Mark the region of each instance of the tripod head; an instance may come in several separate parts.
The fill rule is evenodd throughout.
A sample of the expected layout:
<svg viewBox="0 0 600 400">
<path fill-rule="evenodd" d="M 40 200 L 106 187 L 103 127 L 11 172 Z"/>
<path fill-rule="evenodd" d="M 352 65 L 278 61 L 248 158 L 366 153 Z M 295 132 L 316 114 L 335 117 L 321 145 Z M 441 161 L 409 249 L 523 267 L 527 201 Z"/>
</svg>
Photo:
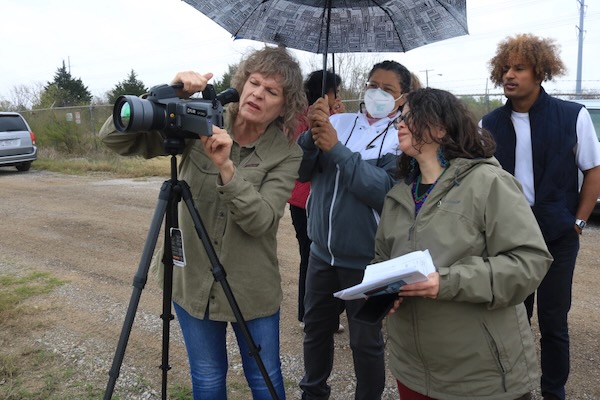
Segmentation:
<svg viewBox="0 0 600 400">
<path fill-rule="evenodd" d="M 185 148 L 186 143 L 184 138 L 176 137 L 169 137 L 169 136 L 164 139 L 163 144 L 165 151 L 173 157 L 179 154 L 182 154 Z"/>
</svg>

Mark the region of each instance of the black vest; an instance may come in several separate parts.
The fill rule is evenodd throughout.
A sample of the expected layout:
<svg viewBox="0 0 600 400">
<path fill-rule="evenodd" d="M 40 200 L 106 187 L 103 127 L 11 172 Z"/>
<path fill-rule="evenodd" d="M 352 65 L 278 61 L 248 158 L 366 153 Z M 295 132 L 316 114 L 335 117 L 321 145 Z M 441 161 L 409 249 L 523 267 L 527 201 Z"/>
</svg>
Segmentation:
<svg viewBox="0 0 600 400">
<path fill-rule="evenodd" d="M 532 208 L 546 241 L 554 240 L 573 229 L 579 198 L 578 171 L 574 150 L 577 140 L 576 124 L 582 105 L 554 98 L 548 95 L 542 87 L 540 95 L 529 111 L 532 147 L 535 202 Z M 514 175 L 516 136 L 511 119 L 512 105 L 509 99 L 506 104 L 483 117 L 481 125 L 492 133 L 497 143 L 496 156 L 504 169 Z"/>
</svg>

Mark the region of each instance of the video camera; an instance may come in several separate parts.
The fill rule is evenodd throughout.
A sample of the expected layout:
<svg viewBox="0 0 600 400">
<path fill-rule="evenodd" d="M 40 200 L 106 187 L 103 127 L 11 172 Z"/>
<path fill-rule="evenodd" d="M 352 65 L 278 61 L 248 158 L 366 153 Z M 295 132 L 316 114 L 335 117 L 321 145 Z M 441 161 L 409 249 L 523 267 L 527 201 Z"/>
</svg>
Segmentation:
<svg viewBox="0 0 600 400">
<path fill-rule="evenodd" d="M 213 85 L 208 84 L 202 94 L 202 99 L 182 99 L 177 97 L 175 89 L 182 88 L 181 84 L 171 85 L 163 84 L 152 87 L 148 96 L 144 99 L 131 95 L 123 95 L 117 98 L 113 110 L 113 121 L 117 131 L 132 133 L 143 131 L 158 130 L 170 137 L 177 138 L 187 138 L 198 139 L 200 135 L 205 136 L 212 136 L 212 124 L 223 128 L 223 105 L 239 101 L 239 95 L 235 89 L 231 88 L 216 95 Z"/>
</svg>

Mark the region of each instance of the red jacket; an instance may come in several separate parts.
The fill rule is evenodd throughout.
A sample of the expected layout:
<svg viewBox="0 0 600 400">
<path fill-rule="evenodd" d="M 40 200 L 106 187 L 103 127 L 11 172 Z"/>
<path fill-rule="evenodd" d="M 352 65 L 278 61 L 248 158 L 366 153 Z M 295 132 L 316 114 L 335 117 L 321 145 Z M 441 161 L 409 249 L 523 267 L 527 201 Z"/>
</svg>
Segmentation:
<svg viewBox="0 0 600 400">
<path fill-rule="evenodd" d="M 293 190 L 292 188 L 291 196 L 288 201 L 289 204 L 305 209 L 307 201 L 310 191 L 310 182 L 302 182 L 296 181 Z M 300 117 L 300 122 L 298 126 L 294 136 L 294 140 L 296 140 L 300 134 L 308 129 L 308 125 L 305 112 L 305 114 Z"/>
</svg>

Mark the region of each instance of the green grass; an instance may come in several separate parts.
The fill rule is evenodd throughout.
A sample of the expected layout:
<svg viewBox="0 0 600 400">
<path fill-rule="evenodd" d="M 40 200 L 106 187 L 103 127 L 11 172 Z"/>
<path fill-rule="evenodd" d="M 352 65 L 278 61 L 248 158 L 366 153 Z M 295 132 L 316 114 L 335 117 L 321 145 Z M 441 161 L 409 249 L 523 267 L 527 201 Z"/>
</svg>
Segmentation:
<svg viewBox="0 0 600 400">
<path fill-rule="evenodd" d="M 170 177 L 170 157 L 158 157 L 147 160 L 140 157 L 124 157 L 113 154 L 100 153 L 96 153 L 83 157 L 71 157 L 46 149 L 40 149 L 37 160 L 33 162 L 32 169 L 39 170 L 45 170 L 74 175 L 101 174 L 105 174 L 122 178 L 134 178 L 154 176 L 166 177 Z"/>
<path fill-rule="evenodd" d="M 53 371 L 52 366 L 56 357 L 52 352 L 34 348 L 16 353 L 5 351 L 0 352 L 0 379 L 3 383 L 0 387 L 0 397 L 7 400 L 18 399 L 49 399 L 62 378 L 46 371 Z M 18 327 L 20 320 L 29 318 L 31 310 L 25 309 L 24 302 L 29 299 L 42 294 L 48 293 L 64 283 L 50 274 L 42 272 L 31 272 L 23 276 L 19 276 L 7 274 L 0 275 L 0 338 L 3 343 L 11 343 L 11 335 L 16 334 L 22 335 L 24 333 Z M 38 371 L 39 375 L 34 389 L 25 383 L 25 376 L 32 371 Z"/>
<path fill-rule="evenodd" d="M 64 283 L 50 273 L 34 271 L 17 274 L 0 271 L 0 400 L 100 400 L 104 397 L 105 384 L 82 379 L 76 367 L 63 359 L 58 354 L 38 343 L 33 338 L 38 335 L 31 333 L 38 330 L 40 318 L 44 318 L 44 309 L 36 306 L 35 297 L 49 293 Z M 192 400 L 192 394 L 189 386 L 175 383 L 169 384 L 168 395 L 169 400 Z M 143 388 L 149 385 L 140 377 L 139 387 Z M 116 394 L 113 400 L 126 400 Z M 0 257 L 0 262 L 13 262 Z M 28 337 L 32 340 L 14 340 Z M 248 390 L 243 398 L 248 399 Z M 34 304 L 27 303 L 33 298 Z"/>
<path fill-rule="evenodd" d="M 20 277 L 9 275 L 4 275 L 0 276 L 0 321 L 4 321 L 11 317 L 16 310 L 19 304 L 25 300 L 31 297 L 49 292 L 58 286 L 62 285 L 64 282 L 52 277 L 49 273 L 33 272 L 25 276 Z"/>
<path fill-rule="evenodd" d="M 191 400 L 192 398 L 192 391 L 190 387 L 178 385 L 174 385 L 173 387 L 169 388 L 169 399 L 176 400 Z"/>
</svg>

